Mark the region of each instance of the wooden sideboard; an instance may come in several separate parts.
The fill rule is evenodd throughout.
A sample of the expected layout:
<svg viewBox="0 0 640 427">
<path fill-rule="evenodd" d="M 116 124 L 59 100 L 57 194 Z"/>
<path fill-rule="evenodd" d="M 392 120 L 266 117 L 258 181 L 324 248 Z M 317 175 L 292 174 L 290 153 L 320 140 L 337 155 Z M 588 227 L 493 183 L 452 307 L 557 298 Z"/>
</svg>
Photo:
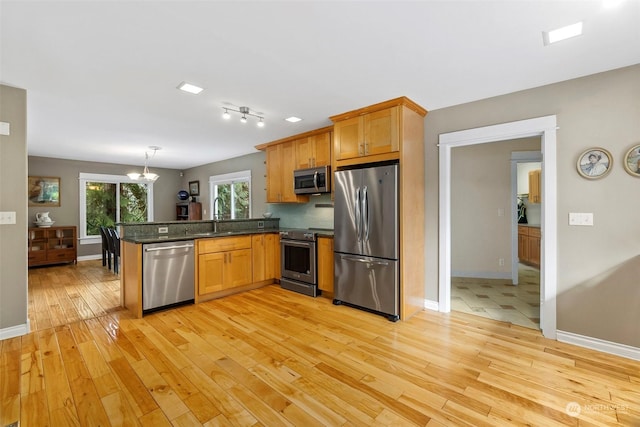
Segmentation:
<svg viewBox="0 0 640 427">
<path fill-rule="evenodd" d="M 29 228 L 27 237 L 28 241 L 28 267 L 64 263 L 77 263 L 77 226 L 57 226 L 55 227 L 37 227 Z"/>
</svg>

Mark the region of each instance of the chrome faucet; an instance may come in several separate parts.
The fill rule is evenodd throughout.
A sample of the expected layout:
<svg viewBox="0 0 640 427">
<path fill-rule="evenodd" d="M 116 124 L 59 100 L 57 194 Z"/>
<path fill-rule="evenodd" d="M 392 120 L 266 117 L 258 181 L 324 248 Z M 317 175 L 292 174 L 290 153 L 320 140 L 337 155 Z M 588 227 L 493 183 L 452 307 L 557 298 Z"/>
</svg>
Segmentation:
<svg viewBox="0 0 640 427">
<path fill-rule="evenodd" d="M 217 207 L 217 203 L 220 202 L 221 202 L 221 198 L 219 196 L 215 198 L 213 202 L 213 219 L 215 220 L 219 220 L 221 216 L 218 212 Z"/>
</svg>

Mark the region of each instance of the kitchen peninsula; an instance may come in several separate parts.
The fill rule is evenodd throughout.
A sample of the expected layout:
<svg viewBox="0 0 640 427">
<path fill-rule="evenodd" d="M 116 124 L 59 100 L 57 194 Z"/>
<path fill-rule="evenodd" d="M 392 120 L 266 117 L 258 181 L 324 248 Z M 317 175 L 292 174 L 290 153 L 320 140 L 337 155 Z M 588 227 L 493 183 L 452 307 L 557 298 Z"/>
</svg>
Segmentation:
<svg viewBox="0 0 640 427">
<path fill-rule="evenodd" d="M 181 243 L 193 242 L 193 261 L 191 265 L 184 265 L 189 268 L 193 265 L 192 277 L 193 283 L 193 301 L 196 303 L 275 283 L 280 275 L 280 257 L 278 232 L 279 218 L 258 219 L 219 221 L 174 221 L 154 223 L 119 224 L 122 245 L 121 250 L 121 305 L 131 311 L 137 317 L 141 317 L 146 310 L 143 309 L 145 271 L 143 261 L 145 250 L 160 243 L 167 243 L 169 247 L 182 247 Z M 169 262 L 164 262 L 163 268 L 169 268 Z"/>
</svg>

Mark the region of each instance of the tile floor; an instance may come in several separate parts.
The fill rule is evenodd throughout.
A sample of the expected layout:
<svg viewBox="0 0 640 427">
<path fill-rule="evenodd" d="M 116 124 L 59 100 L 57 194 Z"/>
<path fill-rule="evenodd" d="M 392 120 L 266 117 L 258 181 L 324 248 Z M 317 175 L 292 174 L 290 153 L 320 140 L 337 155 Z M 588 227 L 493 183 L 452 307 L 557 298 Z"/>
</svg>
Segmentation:
<svg viewBox="0 0 640 427">
<path fill-rule="evenodd" d="M 451 292 L 451 306 L 452 310 L 464 312 L 511 323 L 529 328 L 540 329 L 540 309 L 539 305 L 540 297 L 540 270 L 520 263 L 519 268 L 519 285 L 513 287 L 510 280 L 494 279 L 460 278 L 452 277 Z"/>
</svg>

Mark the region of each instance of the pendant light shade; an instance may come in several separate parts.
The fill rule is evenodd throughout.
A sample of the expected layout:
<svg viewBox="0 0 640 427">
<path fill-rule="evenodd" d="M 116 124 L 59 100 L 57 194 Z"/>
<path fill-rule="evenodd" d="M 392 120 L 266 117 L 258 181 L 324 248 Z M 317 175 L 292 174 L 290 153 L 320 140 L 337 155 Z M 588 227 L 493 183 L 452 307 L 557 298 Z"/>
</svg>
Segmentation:
<svg viewBox="0 0 640 427">
<path fill-rule="evenodd" d="M 151 173 L 148 168 L 147 164 L 149 157 L 147 152 L 145 152 L 145 162 L 143 172 L 141 173 L 132 172 L 127 174 L 127 175 L 131 180 L 143 182 L 155 182 L 159 177 L 159 175 L 155 173 Z M 162 148 L 155 146 L 148 147 L 153 151 L 152 158 L 157 151 Z"/>
</svg>

